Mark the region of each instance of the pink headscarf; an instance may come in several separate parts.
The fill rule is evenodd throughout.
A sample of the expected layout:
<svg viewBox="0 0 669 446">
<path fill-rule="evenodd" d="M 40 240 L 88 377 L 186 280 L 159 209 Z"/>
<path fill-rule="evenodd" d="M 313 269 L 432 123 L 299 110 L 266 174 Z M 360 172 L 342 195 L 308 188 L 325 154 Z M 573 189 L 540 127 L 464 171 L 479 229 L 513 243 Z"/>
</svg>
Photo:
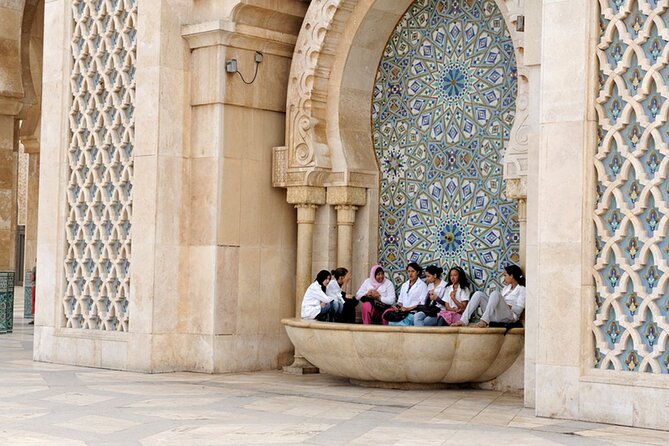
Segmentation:
<svg viewBox="0 0 669 446">
<path fill-rule="evenodd" d="M 381 268 L 382 270 L 382 266 L 380 264 L 376 264 L 371 268 L 370 273 L 370 284 L 372 288 L 372 289 L 376 290 L 381 286 L 383 282 L 378 282 L 375 277 L 377 269 Z"/>
</svg>

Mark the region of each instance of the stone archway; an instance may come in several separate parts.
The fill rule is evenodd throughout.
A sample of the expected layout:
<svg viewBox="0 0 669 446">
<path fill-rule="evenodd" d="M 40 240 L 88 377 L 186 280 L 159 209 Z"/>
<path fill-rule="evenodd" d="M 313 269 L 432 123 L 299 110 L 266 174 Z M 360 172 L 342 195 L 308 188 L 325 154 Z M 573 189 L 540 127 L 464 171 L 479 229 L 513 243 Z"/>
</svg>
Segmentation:
<svg viewBox="0 0 669 446">
<path fill-rule="evenodd" d="M 30 269 L 34 264 L 36 250 L 37 197 L 39 170 L 39 140 L 42 62 L 42 40 L 44 16 L 44 0 L 25 0 L 0 7 L 0 20 L 3 24 L 2 49 L 0 56 L 0 150 L 0 163 L 2 167 L 0 171 L 0 194 L 2 198 L 0 208 L 0 269 Z M 18 221 L 18 155 L 20 142 L 28 156 L 26 161 L 27 177 L 27 200 L 25 261 L 24 265 L 15 266 L 15 233 Z"/>
<path fill-rule="evenodd" d="M 353 238 L 362 242 L 350 248 L 357 258 L 369 259 L 357 266 L 356 272 L 364 274 L 375 253 L 377 234 L 364 229 L 377 226 L 378 168 L 373 148 L 371 122 L 371 98 L 376 71 L 388 36 L 413 0 L 392 1 L 388 0 L 331 0 L 312 2 L 305 17 L 295 50 L 289 83 L 287 107 L 286 147 L 275 147 L 273 181 L 274 186 L 289 188 L 288 201 L 297 205 L 319 206 L 327 202 L 333 205 L 361 208 L 354 219 L 361 223 L 356 225 L 350 220 L 338 219 L 337 226 L 354 224 Z M 523 35 L 515 30 L 516 20 L 524 11 L 517 1 L 496 0 L 512 36 L 516 53 L 519 80 L 518 107 L 505 160 L 505 174 L 509 195 L 520 200 L 520 210 L 524 213 L 525 187 L 527 168 L 527 70 L 523 62 Z M 298 289 L 309 282 L 311 266 L 301 268 L 305 277 L 298 272 Z M 297 218 L 306 225 L 314 224 L 316 213 L 305 218 Z M 337 197 L 331 201 L 326 197 L 325 188 L 330 188 Z M 359 189 L 367 190 L 363 199 Z M 311 245 L 303 250 L 311 252 Z M 342 194 L 342 187 L 349 188 Z"/>
<path fill-rule="evenodd" d="M 311 270 L 325 263 L 353 267 L 354 275 L 362 278 L 376 255 L 378 216 L 378 168 L 373 148 L 371 124 L 371 98 L 376 71 L 388 36 L 413 0 L 317 0 L 311 2 L 296 45 L 289 81 L 287 108 L 286 146 L 274 148 L 273 185 L 288 189 L 288 201 L 297 207 L 298 230 L 296 300 L 299 307 L 302 292 L 312 279 Z M 516 117 L 504 159 L 504 177 L 507 181 L 507 196 L 518 199 L 521 239 L 523 243 L 528 157 L 528 111 L 529 69 L 524 64 L 523 33 L 516 31 L 517 19 L 524 14 L 524 3 L 513 0 L 495 0 L 511 33 L 517 60 L 519 84 Z M 314 229 L 320 246 L 329 246 L 329 239 L 337 239 L 336 256 L 313 260 Z M 335 232 L 318 231 L 324 227 L 338 227 Z M 521 249 L 521 264 L 525 260 Z"/>
</svg>

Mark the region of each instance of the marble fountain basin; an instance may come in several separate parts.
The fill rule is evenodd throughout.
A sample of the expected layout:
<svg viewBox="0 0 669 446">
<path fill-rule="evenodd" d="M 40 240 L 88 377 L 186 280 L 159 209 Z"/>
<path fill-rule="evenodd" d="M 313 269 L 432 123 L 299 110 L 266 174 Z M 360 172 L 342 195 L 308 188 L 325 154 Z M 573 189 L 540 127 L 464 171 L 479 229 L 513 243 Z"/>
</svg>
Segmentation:
<svg viewBox="0 0 669 446">
<path fill-rule="evenodd" d="M 325 373 L 347 378 L 357 384 L 449 384 L 485 382 L 498 377 L 512 365 L 522 351 L 524 343 L 524 328 L 515 328 L 508 330 L 501 328 L 391 326 L 329 323 L 294 318 L 282 320 L 288 335 L 299 354 Z"/>
</svg>

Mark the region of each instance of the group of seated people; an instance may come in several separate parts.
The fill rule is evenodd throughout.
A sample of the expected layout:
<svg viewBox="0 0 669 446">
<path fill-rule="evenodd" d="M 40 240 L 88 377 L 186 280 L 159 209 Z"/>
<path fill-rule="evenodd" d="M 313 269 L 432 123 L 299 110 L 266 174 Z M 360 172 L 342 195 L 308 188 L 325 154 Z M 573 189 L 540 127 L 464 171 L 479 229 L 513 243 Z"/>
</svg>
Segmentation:
<svg viewBox="0 0 669 446">
<path fill-rule="evenodd" d="M 504 268 L 503 279 L 506 286 L 500 291 L 494 291 L 488 295 L 481 291 L 473 292 L 473 288 L 464 270 L 459 265 L 449 269 L 447 280 L 442 280 L 443 269 L 433 264 L 424 269 L 414 261 L 407 266 L 408 280 L 402 284 L 397 300 L 394 284 L 385 276 L 383 268 L 379 265 L 372 267 L 369 278 L 364 281 L 354 296 L 348 296 L 343 290 L 351 279 L 351 274 L 346 268 L 338 268 L 332 272 L 325 270 L 320 271 L 304 295 L 301 311 L 302 318 L 336 322 L 356 323 L 356 306 L 361 302 L 361 316 L 364 324 L 431 326 L 449 325 L 454 326 L 466 326 L 479 308 L 483 313 L 476 326 L 482 328 L 492 323 L 512 324 L 518 322 L 525 306 L 525 278 L 521 269 L 516 265 L 509 265 Z M 420 279 L 424 274 L 425 280 Z"/>
</svg>

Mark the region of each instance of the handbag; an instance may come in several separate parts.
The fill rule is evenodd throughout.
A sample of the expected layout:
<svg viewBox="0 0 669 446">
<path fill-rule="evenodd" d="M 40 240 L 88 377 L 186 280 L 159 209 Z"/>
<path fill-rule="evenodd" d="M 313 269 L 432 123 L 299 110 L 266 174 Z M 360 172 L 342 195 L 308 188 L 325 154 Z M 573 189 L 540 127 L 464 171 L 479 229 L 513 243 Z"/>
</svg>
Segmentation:
<svg viewBox="0 0 669 446">
<path fill-rule="evenodd" d="M 362 302 L 370 302 L 377 309 L 381 311 L 385 311 L 391 307 L 391 305 L 386 304 L 381 301 L 374 298 L 370 296 L 364 296 L 360 298 L 361 303 Z"/>
<path fill-rule="evenodd" d="M 426 316 L 431 317 L 436 317 L 438 314 L 440 310 L 436 305 L 419 305 L 415 308 L 414 312 L 423 312 Z"/>
<path fill-rule="evenodd" d="M 383 314 L 383 319 L 384 319 L 389 322 L 399 322 L 405 319 L 410 314 L 409 312 L 399 311 L 388 311 Z"/>
</svg>

